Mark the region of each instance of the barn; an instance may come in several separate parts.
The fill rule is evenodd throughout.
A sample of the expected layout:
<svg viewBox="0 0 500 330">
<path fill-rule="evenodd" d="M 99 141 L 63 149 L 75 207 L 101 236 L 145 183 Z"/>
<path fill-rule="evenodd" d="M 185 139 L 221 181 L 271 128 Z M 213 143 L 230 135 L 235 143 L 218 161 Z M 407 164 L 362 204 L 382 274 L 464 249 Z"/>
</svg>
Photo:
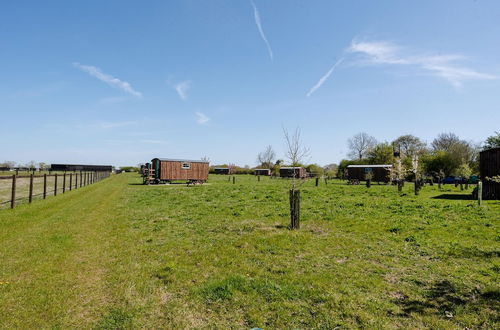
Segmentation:
<svg viewBox="0 0 500 330">
<path fill-rule="evenodd" d="M 381 182 L 386 182 L 386 183 L 390 181 L 390 176 L 389 176 L 392 165 L 380 164 L 382 165 L 348 165 L 347 168 L 348 176 L 348 180 L 352 180 L 365 181 L 367 175 L 371 173 L 372 177 L 371 178 L 372 181 Z"/>
<path fill-rule="evenodd" d="M 186 181 L 189 183 L 203 183 L 208 179 L 209 163 L 205 161 L 197 160 L 176 159 L 162 158 L 154 158 L 151 162 L 153 181 L 154 183 L 169 182 L 179 180 Z"/>
<path fill-rule="evenodd" d="M 84 171 L 107 172 L 111 172 L 114 168 L 110 165 L 88 165 L 66 164 L 51 164 L 50 169 L 50 171 Z"/>
<path fill-rule="evenodd" d="M 492 180 L 489 178 L 500 176 L 500 147 L 497 147 L 480 152 L 480 176 L 483 183 L 482 198 L 486 200 L 500 200 L 500 183 Z"/>
<path fill-rule="evenodd" d="M 255 169 L 254 172 L 255 175 L 270 176 L 271 174 L 271 170 L 269 169 Z"/>
<path fill-rule="evenodd" d="M 226 175 L 230 174 L 230 169 L 228 168 L 214 168 L 214 173 L 217 174 Z"/>
<path fill-rule="evenodd" d="M 281 167 L 279 173 L 280 171 L 280 177 L 289 178 L 294 178 L 292 177 L 299 178 L 306 178 L 307 174 L 305 168 L 301 167 Z"/>
</svg>

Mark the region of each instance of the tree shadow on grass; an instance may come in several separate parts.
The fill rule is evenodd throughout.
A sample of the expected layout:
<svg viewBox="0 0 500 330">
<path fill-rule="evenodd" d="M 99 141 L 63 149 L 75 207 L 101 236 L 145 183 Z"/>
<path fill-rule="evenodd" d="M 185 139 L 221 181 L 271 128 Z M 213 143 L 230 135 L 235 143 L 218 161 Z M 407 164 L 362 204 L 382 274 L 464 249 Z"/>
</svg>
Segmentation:
<svg viewBox="0 0 500 330">
<path fill-rule="evenodd" d="M 499 305 L 500 290 L 489 290 L 482 292 L 476 289 L 470 290 L 459 290 L 454 284 L 447 280 L 441 280 L 434 283 L 426 290 L 426 294 L 420 299 L 407 299 L 407 296 L 394 302 L 402 307 L 402 312 L 399 316 L 409 317 L 411 313 L 428 314 L 432 314 L 444 316 L 448 313 L 453 313 L 457 307 L 464 305 L 471 305 L 475 309 L 479 310 L 487 308 L 497 309 Z"/>
<path fill-rule="evenodd" d="M 438 199 L 455 200 L 473 200 L 472 196 L 471 195 L 459 194 L 442 194 L 437 196 L 431 197 L 434 199 Z"/>
</svg>

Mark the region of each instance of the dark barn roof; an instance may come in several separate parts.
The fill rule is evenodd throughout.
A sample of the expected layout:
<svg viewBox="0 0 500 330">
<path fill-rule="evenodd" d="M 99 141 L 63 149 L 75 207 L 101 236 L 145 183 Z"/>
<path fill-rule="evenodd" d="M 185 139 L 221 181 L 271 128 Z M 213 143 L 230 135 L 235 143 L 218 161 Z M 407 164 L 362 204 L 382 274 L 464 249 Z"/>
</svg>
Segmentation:
<svg viewBox="0 0 500 330">
<path fill-rule="evenodd" d="M 153 158 L 153 160 L 157 159 L 161 161 L 167 161 L 180 162 L 205 163 L 209 163 L 208 161 L 198 160 L 179 159 L 167 158 Z"/>
</svg>

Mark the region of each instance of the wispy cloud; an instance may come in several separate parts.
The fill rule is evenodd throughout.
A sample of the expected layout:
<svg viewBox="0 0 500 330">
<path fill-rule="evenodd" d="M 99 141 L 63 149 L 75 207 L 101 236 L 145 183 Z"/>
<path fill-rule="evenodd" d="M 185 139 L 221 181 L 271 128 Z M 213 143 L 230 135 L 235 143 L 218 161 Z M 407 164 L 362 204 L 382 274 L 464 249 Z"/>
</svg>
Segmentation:
<svg viewBox="0 0 500 330">
<path fill-rule="evenodd" d="M 273 60 L 273 52 L 269 42 L 267 39 L 265 34 L 263 30 L 261 21 L 260 14 L 254 2 L 252 1 L 251 1 L 254 11 L 254 15 L 255 23 L 257 27 L 261 37 L 264 42 L 266 46 L 271 60 Z"/>
<path fill-rule="evenodd" d="M 131 85 L 127 82 L 114 77 L 108 74 L 104 73 L 98 68 L 94 66 L 83 65 L 79 63 L 72 63 L 75 67 L 104 82 L 111 86 L 122 90 L 126 92 L 139 98 L 143 97 L 141 93 L 133 89 Z"/>
<path fill-rule="evenodd" d="M 207 124 L 210 120 L 210 118 L 204 114 L 200 112 L 196 112 L 196 120 L 198 124 L 203 125 Z"/>
<path fill-rule="evenodd" d="M 467 60 L 465 56 L 458 54 L 435 54 L 410 52 L 406 49 L 387 41 L 361 41 L 353 40 L 347 52 L 363 56 L 356 62 L 360 65 L 391 65 L 412 66 L 436 76 L 441 77 L 457 88 L 461 87 L 466 80 L 482 80 L 497 79 L 498 77 L 492 74 L 482 73 L 461 65 L 457 62 Z"/>
<path fill-rule="evenodd" d="M 145 140 L 140 140 L 141 143 L 150 144 L 165 145 L 169 144 L 169 141 L 163 140 L 159 140 L 143 139 Z"/>
<path fill-rule="evenodd" d="M 137 123 L 134 121 L 123 121 L 119 122 L 100 122 L 94 125 L 97 127 L 103 129 L 109 129 L 127 126 L 132 125 Z"/>
<path fill-rule="evenodd" d="M 191 87 L 191 81 L 184 81 L 174 85 L 174 88 L 179 96 L 182 100 L 186 100 L 188 97 L 187 93 L 188 91 Z"/>
<path fill-rule="evenodd" d="M 306 95 L 308 97 L 313 94 L 316 90 L 320 88 L 330 76 L 337 66 L 341 64 L 343 60 L 343 58 L 341 58 L 327 71 L 325 75 L 322 76 L 319 80 L 309 91 Z"/>
</svg>

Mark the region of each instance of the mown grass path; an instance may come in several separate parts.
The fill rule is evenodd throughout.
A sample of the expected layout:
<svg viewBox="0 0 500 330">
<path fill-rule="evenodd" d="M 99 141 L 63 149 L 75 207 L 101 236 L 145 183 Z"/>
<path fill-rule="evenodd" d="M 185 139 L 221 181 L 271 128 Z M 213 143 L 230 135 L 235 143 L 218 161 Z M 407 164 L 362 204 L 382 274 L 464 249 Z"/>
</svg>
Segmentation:
<svg viewBox="0 0 500 330">
<path fill-rule="evenodd" d="M 288 232 L 287 181 L 263 178 L 261 182 L 250 176 L 238 176 L 234 185 L 224 176 L 213 176 L 207 185 L 187 188 L 183 185 L 159 186 L 142 186 L 137 175 L 122 174 L 84 188 L 43 201 L 0 212 L 0 328 L 252 328 L 333 328 L 338 326 L 346 328 L 414 328 L 499 327 L 500 203 L 491 200 L 479 207 L 456 188 L 425 187 L 417 198 L 408 184 L 401 197 L 392 186 L 348 186 L 338 181 L 316 187 L 312 180 L 302 186 L 302 229 Z"/>
</svg>

